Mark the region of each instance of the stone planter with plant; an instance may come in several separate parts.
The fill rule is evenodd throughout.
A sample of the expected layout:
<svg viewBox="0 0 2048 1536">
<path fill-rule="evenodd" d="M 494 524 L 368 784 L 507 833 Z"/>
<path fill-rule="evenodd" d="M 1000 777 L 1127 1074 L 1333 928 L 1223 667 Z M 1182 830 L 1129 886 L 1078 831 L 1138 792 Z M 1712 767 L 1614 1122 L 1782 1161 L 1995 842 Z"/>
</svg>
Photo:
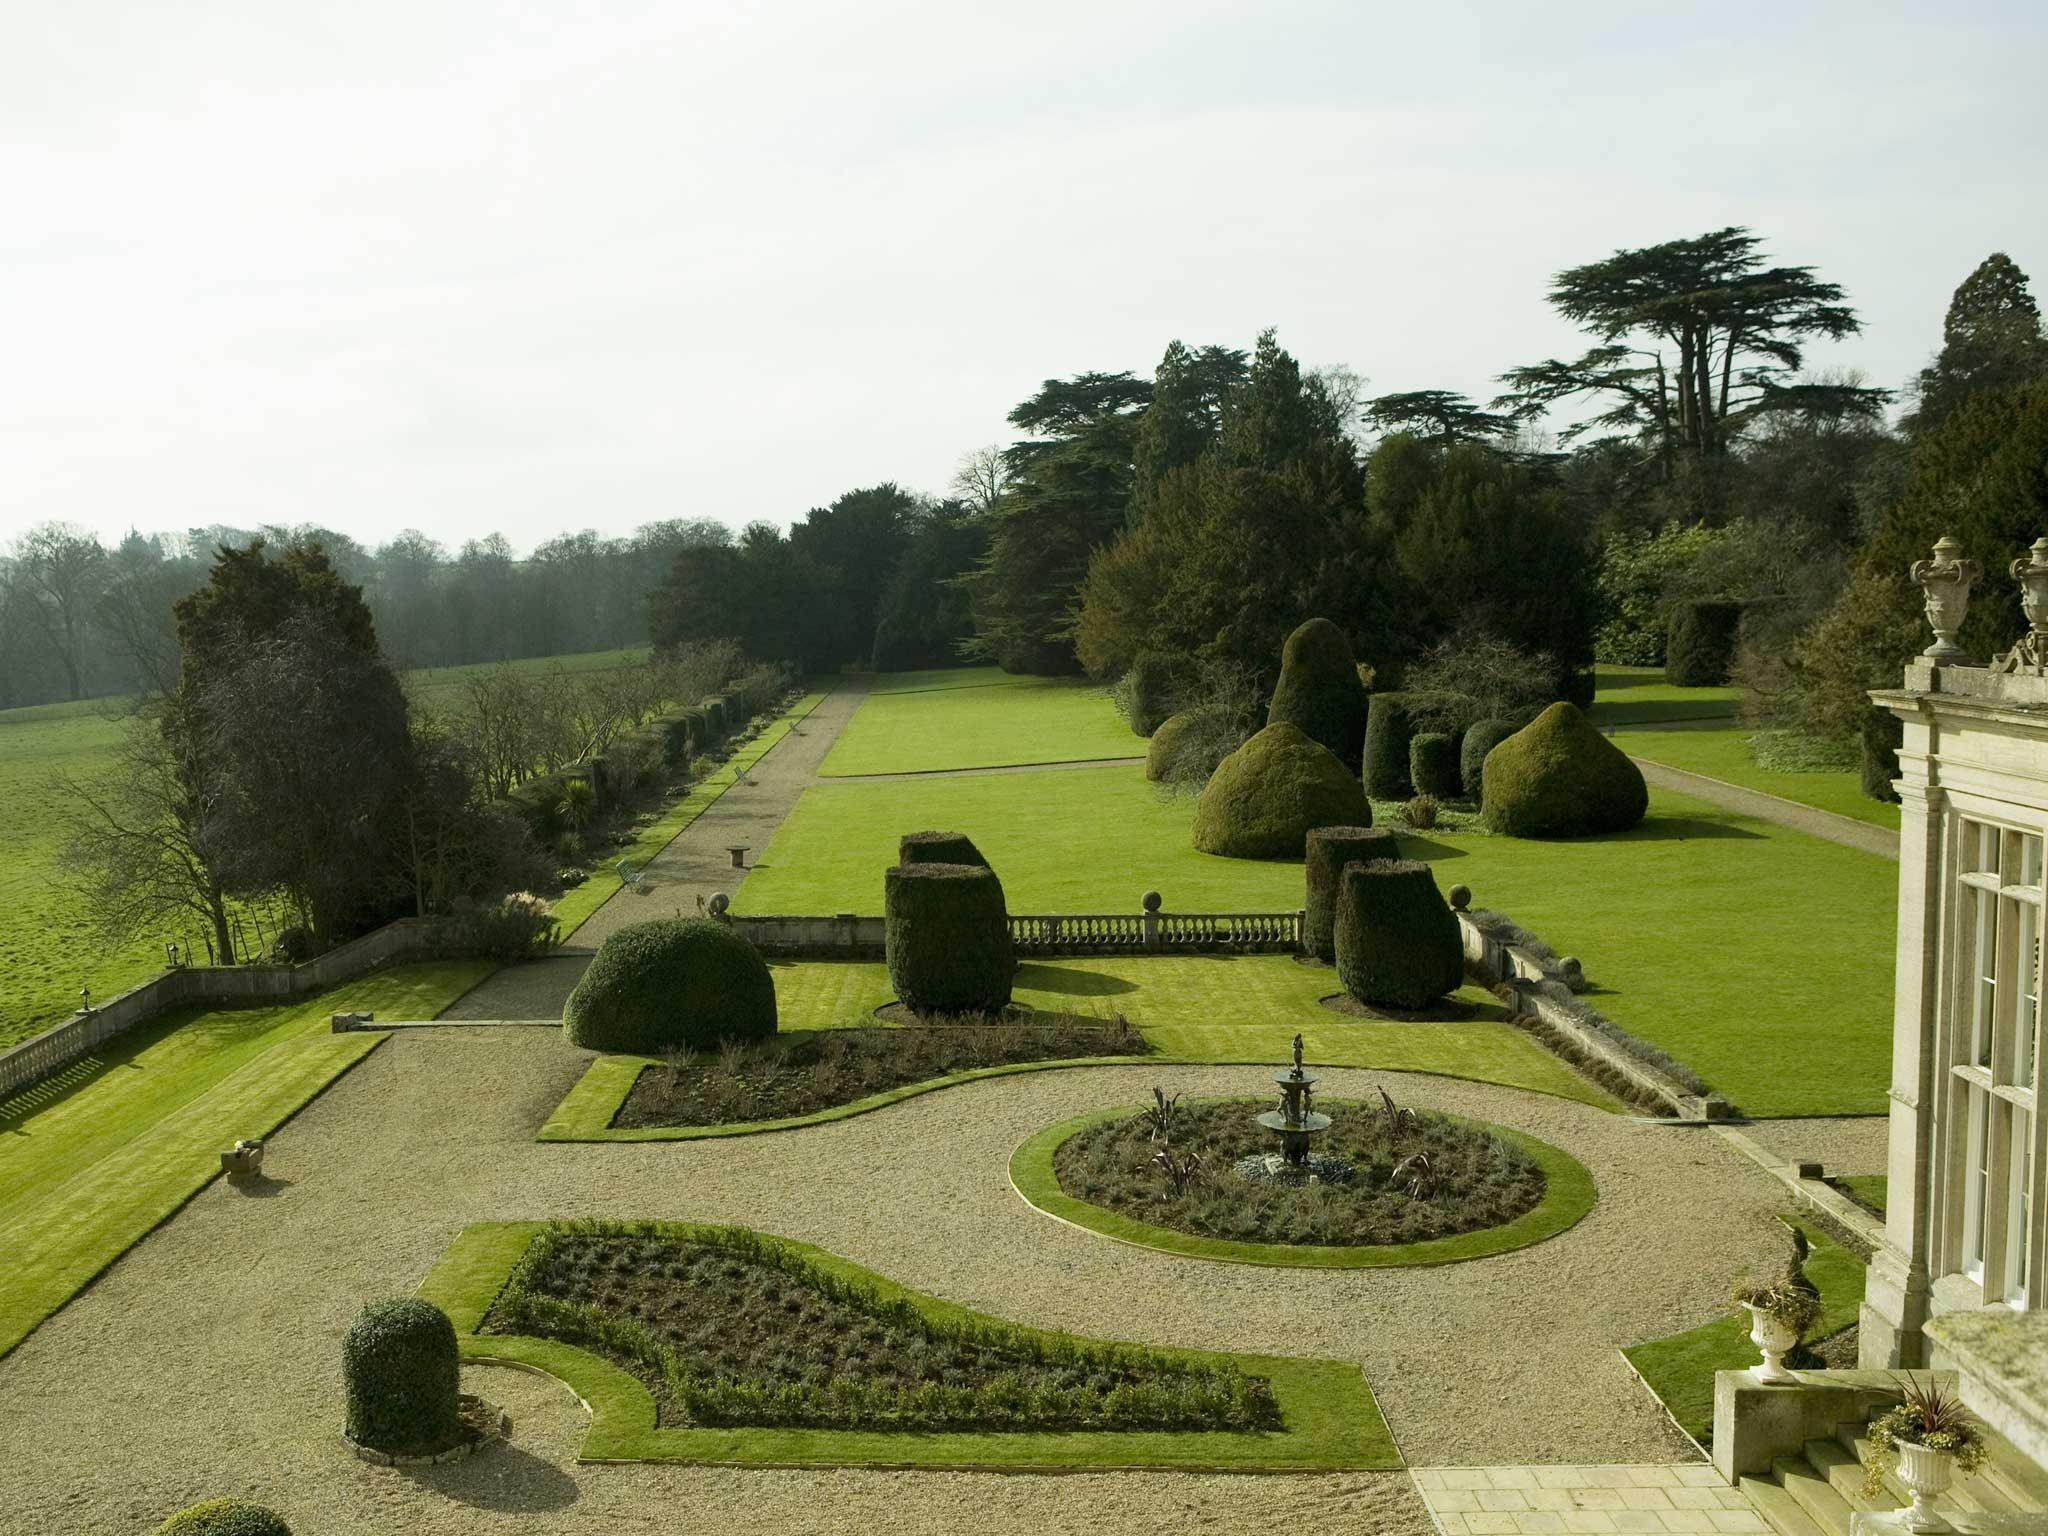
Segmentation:
<svg viewBox="0 0 2048 1536">
<path fill-rule="evenodd" d="M 1754 1369 L 1757 1381 L 1767 1384 L 1796 1384 L 1799 1378 L 1782 1363 L 1785 1354 L 1795 1348 L 1821 1315 L 1821 1300 L 1797 1271 L 1797 1260 L 1793 1268 L 1779 1278 L 1763 1283 L 1751 1282 L 1737 1287 L 1733 1298 L 1751 1312 L 1752 1320 L 1751 1338 L 1763 1355 L 1763 1363 Z"/>
<path fill-rule="evenodd" d="M 1912 1498 L 1904 1520 L 1908 1530 L 1930 1532 L 1949 1531 L 1951 1525 L 1933 1509 L 1933 1500 L 1948 1489 L 1956 1472 L 1972 1475 L 1984 1466 L 1988 1450 L 1987 1431 L 1981 1420 L 1952 1393 L 1931 1380 L 1923 1386 L 1909 1376 L 1900 1382 L 1902 1401 L 1870 1424 L 1870 1451 L 1865 1462 L 1864 1492 L 1871 1497 L 1882 1492 L 1887 1475 L 1895 1473 Z"/>
</svg>

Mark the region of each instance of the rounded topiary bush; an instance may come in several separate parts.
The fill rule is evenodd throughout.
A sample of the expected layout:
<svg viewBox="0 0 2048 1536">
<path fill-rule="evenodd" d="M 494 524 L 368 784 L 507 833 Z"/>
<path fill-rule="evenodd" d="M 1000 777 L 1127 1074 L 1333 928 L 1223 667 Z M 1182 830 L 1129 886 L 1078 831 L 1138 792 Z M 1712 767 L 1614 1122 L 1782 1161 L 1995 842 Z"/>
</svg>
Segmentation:
<svg viewBox="0 0 2048 1536">
<path fill-rule="evenodd" d="M 1267 723 L 1291 723 L 1332 751 L 1354 773 L 1360 766 L 1369 701 L 1350 642 L 1333 622 L 1314 617 L 1295 628 L 1284 644 L 1280 675 L 1268 707 Z"/>
<path fill-rule="evenodd" d="M 1194 682 L 1197 671 L 1192 659 L 1180 653 L 1166 652 L 1149 652 L 1139 656 L 1123 679 L 1119 692 L 1129 722 L 1135 734 L 1149 738 L 1169 716 L 1178 700 Z"/>
<path fill-rule="evenodd" d="M 1695 600 L 1679 602 L 1672 608 L 1667 629 L 1665 675 L 1668 684 L 1685 687 L 1716 686 L 1728 683 L 1744 606 L 1736 601 Z"/>
<path fill-rule="evenodd" d="M 1367 793 L 1375 800 L 1406 800 L 1416 792 L 1411 776 L 1411 747 L 1414 736 L 1423 730 L 1444 730 L 1460 733 L 1479 714 L 1479 706 L 1467 696 L 1451 693 L 1387 692 L 1371 694 L 1363 753 L 1363 779 Z"/>
<path fill-rule="evenodd" d="M 1561 701 L 1548 707 L 1534 722 L 1495 746 L 1485 759 L 1483 816 L 1491 831 L 1519 837 L 1564 837 L 1621 831 L 1639 824 L 1647 810 L 1647 789 L 1639 769 L 1573 705 Z"/>
<path fill-rule="evenodd" d="M 1285 722 L 1266 726 L 1221 762 L 1200 795 L 1193 823 L 1193 845 L 1200 851 L 1238 858 L 1300 858 L 1304 854 L 1307 835 L 1315 827 L 1369 825 L 1372 813 L 1358 781 L 1334 754 L 1293 725 Z"/>
<path fill-rule="evenodd" d="M 1463 951 L 1457 920 L 1443 900 L 1428 864 L 1415 861 L 1393 860 L 1349 863 L 1340 878 L 1335 931 L 1335 960 L 1340 982 L 1353 998 L 1368 1005 L 1418 1010 L 1459 989 L 1463 981 Z"/>
<path fill-rule="evenodd" d="M 765 1038 L 777 1032 L 777 1010 L 773 981 L 765 961 L 746 940 L 724 924 L 706 918 L 652 920 L 623 926 L 608 937 L 571 994 L 564 1011 L 564 1030 L 570 1044 L 597 1051 L 658 1055 L 672 1048 L 714 1049 L 723 1041 Z"/>
<path fill-rule="evenodd" d="M 1418 795 L 1429 795 L 1440 800 L 1456 799 L 1461 792 L 1458 758 L 1458 742 L 1453 736 L 1439 732 L 1421 732 L 1412 738 L 1410 749 L 1410 777 Z"/>
<path fill-rule="evenodd" d="M 999 1012 L 1009 1005 L 1015 963 L 1002 887 L 991 870 L 981 864 L 903 863 L 885 873 L 885 960 L 897 1000 L 919 1014 L 985 1014 Z"/>
<path fill-rule="evenodd" d="M 1338 890 L 1343 870 L 1350 863 L 1400 859 L 1397 835 L 1389 829 L 1360 825 L 1319 827 L 1307 834 L 1305 858 L 1304 950 L 1325 962 L 1335 958 L 1334 938 Z"/>
<path fill-rule="evenodd" d="M 156 1529 L 156 1536 L 291 1536 L 290 1528 L 283 1518 L 265 1506 L 238 1499 L 222 1498 L 201 1502 L 172 1516 Z"/>
<path fill-rule="evenodd" d="M 1168 717 L 1151 733 L 1146 754 L 1145 775 L 1149 781 L 1163 782 L 1171 776 L 1175 761 L 1196 719 L 1194 712 L 1184 711 Z"/>
<path fill-rule="evenodd" d="M 366 1305 L 345 1335 L 342 1348 L 347 1437 L 354 1443 L 392 1454 L 414 1454 L 446 1448 L 458 1438 L 461 1428 L 458 1395 L 459 1369 L 456 1336 L 450 1319 L 435 1305 L 415 1296 Z"/>
<path fill-rule="evenodd" d="M 1466 796 L 1476 804 L 1483 803 L 1485 758 L 1491 749 L 1530 723 L 1542 710 L 1538 706 L 1503 716 L 1489 717 L 1472 723 L 1462 734 L 1459 758 L 1460 781 Z"/>
</svg>

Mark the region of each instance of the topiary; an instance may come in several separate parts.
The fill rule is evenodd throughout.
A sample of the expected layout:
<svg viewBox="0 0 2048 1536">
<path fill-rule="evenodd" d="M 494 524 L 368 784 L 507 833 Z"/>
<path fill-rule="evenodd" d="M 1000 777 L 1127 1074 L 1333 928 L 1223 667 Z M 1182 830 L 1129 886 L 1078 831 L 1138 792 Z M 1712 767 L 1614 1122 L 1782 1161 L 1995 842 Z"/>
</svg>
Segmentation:
<svg viewBox="0 0 2048 1536">
<path fill-rule="evenodd" d="M 1534 722 L 1495 746 L 1485 759 L 1483 813 L 1487 826 L 1496 833 L 1524 837 L 1562 837 L 1621 831 L 1640 823 L 1647 809 L 1647 789 L 1639 769 L 1572 705 L 1561 701 L 1548 707 Z"/>
<path fill-rule="evenodd" d="M 1463 734 L 1460 749 L 1460 777 L 1468 798 L 1483 806 L 1485 757 L 1492 749 L 1520 729 L 1526 722 L 1507 717 L 1490 717 L 1474 723 Z"/>
<path fill-rule="evenodd" d="M 1454 737 L 1440 732 L 1421 732 L 1412 738 L 1410 748 L 1410 777 L 1418 796 L 1427 796 L 1440 800 L 1456 799 L 1461 791 L 1458 763 L 1458 743 Z"/>
<path fill-rule="evenodd" d="M 1458 989 L 1463 983 L 1463 948 L 1457 919 L 1444 902 L 1428 865 L 1415 860 L 1354 862 L 1345 867 L 1340 880 L 1334 941 L 1336 968 L 1346 992 L 1363 1004 L 1417 1010 Z"/>
<path fill-rule="evenodd" d="M 1358 781 L 1330 750 L 1286 722 L 1266 726 L 1221 762 L 1199 797 L 1193 824 L 1193 845 L 1200 851 L 1238 858 L 1301 858 L 1309 831 L 1320 826 L 1370 824 L 1371 811 Z"/>
<path fill-rule="evenodd" d="M 1162 782 L 1170 778 L 1175 759 L 1197 717 L 1193 711 L 1184 711 L 1168 717 L 1151 734 L 1146 755 L 1145 776 L 1149 781 Z"/>
<path fill-rule="evenodd" d="M 700 918 L 652 920 L 623 926 L 607 937 L 569 997 L 564 1010 L 564 1030 L 570 1044 L 597 1051 L 658 1055 L 671 1048 L 714 1049 L 723 1041 L 766 1038 L 777 1031 L 775 987 L 766 963 L 748 942 L 725 924 Z"/>
<path fill-rule="evenodd" d="M 342 1351 L 347 1437 L 357 1444 L 393 1454 L 415 1454 L 449 1447 L 461 1431 L 458 1397 L 459 1367 L 456 1337 L 451 1321 L 439 1308 L 418 1296 L 367 1304 L 344 1336 Z"/>
<path fill-rule="evenodd" d="M 700 706 L 684 712 L 688 742 L 691 752 L 701 754 L 715 743 L 708 710 Z"/>
<path fill-rule="evenodd" d="M 711 742 L 721 741 L 728 732 L 730 723 L 724 700 L 717 698 L 707 698 L 700 706 L 707 716 Z"/>
<path fill-rule="evenodd" d="M 971 839 L 964 834 L 938 831 L 924 831 L 903 835 L 899 841 L 899 863 L 942 863 L 979 865 L 984 868 L 991 867 Z"/>
<path fill-rule="evenodd" d="M 1363 778 L 1367 794 L 1375 800 L 1406 799 L 1415 792 L 1410 772 L 1411 741 L 1418 730 L 1431 729 L 1460 734 L 1481 712 L 1477 702 L 1462 694 L 1417 691 L 1371 694 L 1363 753 Z"/>
<path fill-rule="evenodd" d="M 1142 737 L 1151 737 L 1169 715 L 1177 699 L 1194 683 L 1197 670 L 1192 658 L 1176 652 L 1147 652 L 1138 657 L 1124 677 L 1118 691 L 1121 703 L 1134 733 Z"/>
<path fill-rule="evenodd" d="M 885 873 L 885 961 L 897 999 L 919 1014 L 988 1014 L 1002 1011 L 1010 1002 L 1015 959 L 1001 884 L 985 865 L 923 862 L 899 864 Z"/>
<path fill-rule="evenodd" d="M 1669 684 L 1685 687 L 1719 686 L 1728 682 L 1744 605 L 1735 601 L 1695 600 L 1678 602 L 1671 611 L 1666 640 L 1665 678 Z"/>
<path fill-rule="evenodd" d="M 1319 827 L 1309 833 L 1306 842 L 1303 947 L 1308 954 L 1326 961 L 1334 959 L 1334 937 L 1338 889 L 1344 867 L 1352 863 L 1400 859 L 1397 835 L 1389 829 L 1360 825 Z"/>
<path fill-rule="evenodd" d="M 172 1516 L 156 1528 L 155 1536 L 291 1536 L 290 1528 L 283 1518 L 265 1506 L 239 1499 L 219 1498 L 196 1504 Z"/>
<path fill-rule="evenodd" d="M 1291 723 L 1332 751 L 1353 773 L 1359 769 L 1366 728 L 1368 699 L 1350 643 L 1335 624 L 1324 618 L 1311 618 L 1296 628 L 1284 643 L 1280 676 L 1268 707 L 1267 723 Z"/>
</svg>

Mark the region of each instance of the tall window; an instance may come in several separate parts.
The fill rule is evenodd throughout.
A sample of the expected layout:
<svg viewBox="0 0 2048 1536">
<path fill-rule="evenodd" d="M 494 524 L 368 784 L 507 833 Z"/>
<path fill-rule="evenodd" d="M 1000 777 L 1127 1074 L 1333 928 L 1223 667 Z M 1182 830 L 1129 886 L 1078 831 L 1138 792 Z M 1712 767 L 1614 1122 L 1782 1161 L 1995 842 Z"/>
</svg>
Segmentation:
<svg viewBox="0 0 2048 1536">
<path fill-rule="evenodd" d="M 1950 1248 L 1957 1268 L 1984 1286 L 1984 1299 L 2026 1307 L 2034 1252 L 2036 1083 L 2042 973 L 2043 837 L 1963 817 L 1958 824 L 1957 1005 L 1950 1037 L 1950 1127 L 1950 1170 L 1960 1182 L 1960 1200 L 1951 1205 L 1959 1221 Z"/>
</svg>

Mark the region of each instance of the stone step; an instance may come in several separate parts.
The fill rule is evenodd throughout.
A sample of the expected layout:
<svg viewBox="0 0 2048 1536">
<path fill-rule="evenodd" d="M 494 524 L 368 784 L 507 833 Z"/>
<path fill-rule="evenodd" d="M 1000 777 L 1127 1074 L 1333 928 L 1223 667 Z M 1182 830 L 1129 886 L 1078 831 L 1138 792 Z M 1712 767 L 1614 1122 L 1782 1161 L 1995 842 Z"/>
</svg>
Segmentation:
<svg viewBox="0 0 2048 1536">
<path fill-rule="evenodd" d="M 1864 1469 L 1858 1452 L 1831 1439 L 1816 1438 L 1807 1442 L 1803 1448 L 1807 1464 L 1822 1476 L 1852 1511 L 1885 1511 L 1902 1507 L 1904 1500 L 1891 1498 L 1883 1494 L 1873 1497 L 1863 1493 Z"/>
<path fill-rule="evenodd" d="M 1775 1479 L 1815 1524 L 1832 1536 L 1849 1536 L 1851 1507 L 1829 1482 L 1826 1476 L 1802 1456 L 1775 1457 L 1773 1465 Z"/>
<path fill-rule="evenodd" d="M 1748 1476 L 1740 1479 L 1738 1485 L 1756 1511 L 1778 1536 L 1827 1536 L 1823 1528 L 1814 1521 L 1786 1489 L 1775 1481 L 1763 1477 Z"/>
<path fill-rule="evenodd" d="M 2019 1511 L 2030 1513 L 2048 1512 L 2048 1471 L 2027 1458 L 2005 1438 L 1994 1434 L 1990 1442 L 1990 1454 L 1985 1468 L 1974 1481 L 1992 1486 Z"/>
</svg>

